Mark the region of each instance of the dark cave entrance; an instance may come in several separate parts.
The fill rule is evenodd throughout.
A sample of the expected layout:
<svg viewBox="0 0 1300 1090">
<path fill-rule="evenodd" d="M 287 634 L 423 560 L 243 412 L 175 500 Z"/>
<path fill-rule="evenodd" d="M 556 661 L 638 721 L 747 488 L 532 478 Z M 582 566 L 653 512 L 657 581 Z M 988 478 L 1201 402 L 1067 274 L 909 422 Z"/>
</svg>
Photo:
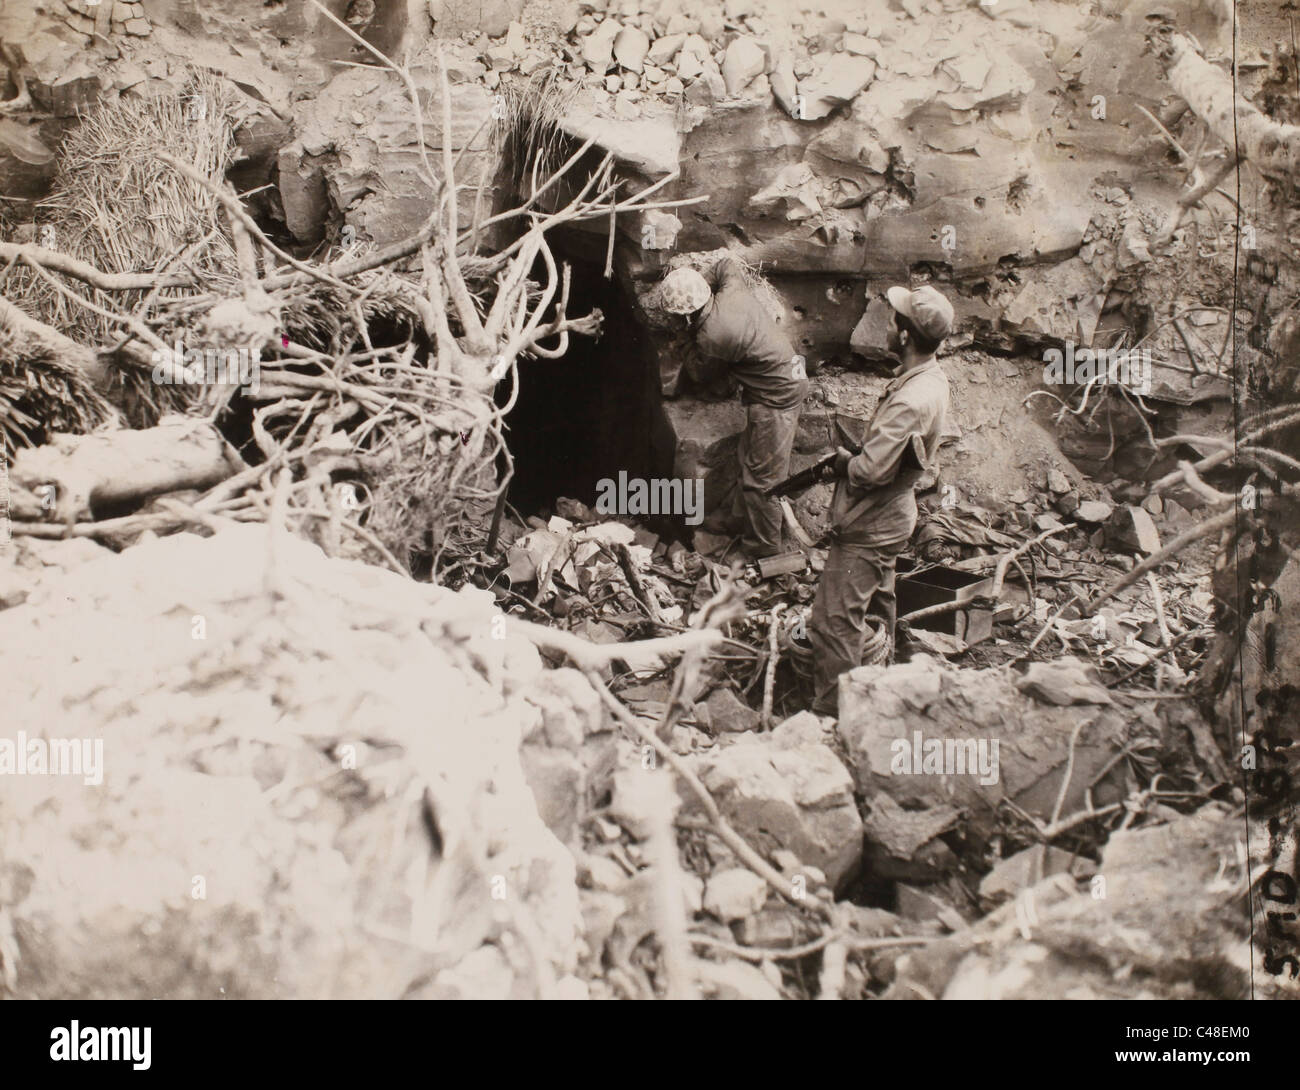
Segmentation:
<svg viewBox="0 0 1300 1090">
<path fill-rule="evenodd" d="M 568 314 L 579 317 L 598 307 L 605 317 L 600 338 L 571 336 L 567 353 L 558 360 L 521 358 L 518 365 L 520 387 L 517 402 L 507 419 L 507 439 L 516 470 L 508 492 L 511 505 L 524 516 L 552 508 L 557 497 L 566 496 L 595 507 L 598 481 L 605 478 L 617 480 L 620 470 L 632 477 L 655 477 L 651 438 L 657 386 L 649 361 L 646 333 L 636 321 L 625 288 L 616 277 L 606 280 L 603 274 L 605 239 L 561 229 L 550 240 L 555 259 L 573 266 Z M 499 404 L 509 398 L 508 380 L 497 389 Z M 532 275 L 541 282 L 546 278 L 541 260 Z"/>
</svg>

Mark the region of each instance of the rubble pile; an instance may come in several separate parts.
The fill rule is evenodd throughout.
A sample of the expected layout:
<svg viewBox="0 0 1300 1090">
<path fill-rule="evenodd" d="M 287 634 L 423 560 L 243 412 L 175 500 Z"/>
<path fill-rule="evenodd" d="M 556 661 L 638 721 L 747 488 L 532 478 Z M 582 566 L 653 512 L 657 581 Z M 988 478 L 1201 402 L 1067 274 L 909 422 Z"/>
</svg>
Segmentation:
<svg viewBox="0 0 1300 1090">
<path fill-rule="evenodd" d="M 899 576 L 899 650 L 976 663 L 1004 663 L 1021 655 L 1036 635 L 1051 655 L 1078 655 L 1114 683 L 1140 678 L 1177 690 L 1195 668 L 1212 634 L 1213 596 L 1205 549 L 1159 566 L 1149 579 L 1121 588 L 1094 615 L 1086 604 L 1193 522 L 1189 513 L 1170 497 L 1150 496 L 1142 504 L 1118 502 L 1107 488 L 1052 468 L 1032 493 L 1022 486 L 983 507 L 944 485 L 921 500 L 921 521 Z M 830 485 L 818 485 L 791 512 L 815 545 L 805 548 L 788 536 L 790 553 L 769 563 L 744 565 L 738 549 L 739 530 L 727 506 L 688 536 L 694 549 L 649 530 L 645 519 L 628 516 L 606 519 L 576 499 L 561 498 L 549 520 L 530 515 L 525 526 L 509 519 L 502 529 L 505 564 L 489 565 L 480 584 L 494 588 L 503 609 L 525 616 L 548 613 L 554 622 L 598 644 L 616 643 L 682 628 L 734 570 L 740 570 L 747 614 L 732 626 L 732 660 L 712 666 L 709 681 L 685 725 L 698 724 L 709 736 L 749 728 L 762 699 L 769 640 L 775 628 L 780 649 L 775 707 L 791 713 L 806 704 L 806 623 L 827 550 L 819 543 L 826 526 Z M 660 712 L 667 701 L 668 677 L 648 685 L 639 681 L 628 695 L 633 703 Z M 625 662 L 635 673 L 664 672 L 662 660 L 637 661 L 631 650 Z"/>
<path fill-rule="evenodd" d="M 1075 999 L 1234 999 L 1283 997 L 1287 990 L 1278 977 L 1261 974 L 1249 940 L 1247 894 L 1250 880 L 1239 818 L 1215 804 L 1190 815 L 1171 816 L 1167 823 L 1114 833 L 1103 850 L 1097 872 L 1081 892 L 1057 875 L 1039 882 L 968 930 L 898 959 L 886 998 Z"/>
<path fill-rule="evenodd" d="M 422 586 L 253 526 L 148 540 L 117 554 L 87 541 L 23 540 L 2 581 L 7 608 L 0 620 L 14 726 L 30 739 L 80 736 L 103 743 L 102 788 L 58 776 L 20 778 L 4 798 L 4 863 L 17 961 L 9 988 L 16 994 L 120 995 L 653 995 L 655 911 L 661 872 L 648 854 L 640 785 L 656 771 L 640 744 L 615 737 L 591 684 L 573 669 L 550 669 L 484 592 Z M 885 938 L 928 944 L 968 923 L 1042 872 L 1090 876 L 1096 864 L 1053 847 L 1039 873 L 1025 862 L 1035 828 L 1087 808 L 1147 805 L 1154 819 L 1174 814 L 1145 787 L 1176 736 L 1209 748 L 1204 727 L 1113 695 L 1079 664 L 1041 662 L 1017 680 L 1004 668 L 952 671 L 919 654 L 908 665 L 863 668 L 847 676 L 840 723 L 802 712 L 767 728 L 718 662 L 669 740 L 734 829 L 798 889 L 823 900 L 838 894 L 839 928 L 856 943 Z M 582 634 L 620 645 L 607 681 L 639 721 L 652 728 L 668 708 L 671 679 L 659 655 L 638 659 L 631 637 L 690 624 L 704 589 L 730 574 L 716 562 L 565 502 L 546 528 L 519 529 L 508 549 L 518 580 L 499 602 L 512 610 L 528 583 L 549 579 L 545 605 Z M 794 949 L 821 933 L 814 903 L 782 899 L 716 836 L 698 800 L 680 786 L 684 909 L 706 993 L 759 998 L 798 993 L 791 962 L 736 960 L 727 945 Z M 891 776 L 889 743 L 917 732 L 943 738 L 983 733 L 1001 741 L 998 779 Z M 868 995 L 890 984 L 892 958 L 854 956 L 849 988 Z M 1209 760 L 1166 767 L 1165 791 L 1210 789 Z M 750 610 L 735 646 L 766 631 L 765 611 Z M 1087 731 L 1070 742 L 1080 705 L 1096 705 Z M 494 881 L 520 900 L 510 911 L 493 900 Z M 57 893 L 75 872 L 82 894 L 75 904 Z M 645 618 L 646 601 L 671 617 L 654 625 Z M 125 957 L 149 970 L 123 974 Z M 203 971 L 176 975 L 186 958 Z"/>
</svg>

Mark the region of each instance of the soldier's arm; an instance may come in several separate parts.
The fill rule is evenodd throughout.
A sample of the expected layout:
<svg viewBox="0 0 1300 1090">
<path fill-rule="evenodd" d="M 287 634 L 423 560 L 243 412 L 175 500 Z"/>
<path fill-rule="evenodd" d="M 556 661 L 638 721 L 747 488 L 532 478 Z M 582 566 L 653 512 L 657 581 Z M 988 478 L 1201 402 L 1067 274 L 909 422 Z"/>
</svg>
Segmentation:
<svg viewBox="0 0 1300 1090">
<path fill-rule="evenodd" d="M 900 460 L 913 435 L 921 432 L 923 423 L 919 409 L 904 398 L 891 399 L 872 422 L 860 453 L 848 461 L 847 476 L 850 483 L 859 488 L 874 488 L 892 481 L 897 472 Z"/>
<path fill-rule="evenodd" d="M 742 275 L 738 259 L 730 254 L 721 257 L 704 276 L 715 294 L 734 284 L 738 278 Z"/>
</svg>

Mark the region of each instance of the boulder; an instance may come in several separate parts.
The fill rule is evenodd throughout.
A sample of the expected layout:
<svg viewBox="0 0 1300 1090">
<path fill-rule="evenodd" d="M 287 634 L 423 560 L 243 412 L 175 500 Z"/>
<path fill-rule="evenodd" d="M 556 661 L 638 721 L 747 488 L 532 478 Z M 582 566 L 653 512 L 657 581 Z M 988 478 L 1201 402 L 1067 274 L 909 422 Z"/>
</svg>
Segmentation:
<svg viewBox="0 0 1300 1090">
<path fill-rule="evenodd" d="M 727 95 L 726 86 L 718 66 L 710 59 L 705 64 L 701 73 L 686 91 L 686 101 L 694 105 L 710 105 L 722 101 Z"/>
<path fill-rule="evenodd" d="M 696 78 L 702 74 L 706 66 L 712 64 L 712 56 L 707 42 L 697 34 L 687 34 L 677 56 L 677 75 L 684 83 Z"/>
<path fill-rule="evenodd" d="M 723 922 L 728 923 L 755 915 L 762 909 L 767 898 L 768 886 L 765 880 L 748 869 L 735 868 L 716 872 L 706 882 L 703 900 L 704 910 Z"/>
<path fill-rule="evenodd" d="M 877 297 L 872 299 L 854 328 L 850 338 L 850 347 L 856 353 L 870 360 L 883 360 L 889 358 L 888 346 L 888 336 L 890 328 L 892 309 L 885 299 Z"/>
<path fill-rule="evenodd" d="M 525 697 L 539 712 L 535 725 L 524 734 L 520 750 L 520 761 L 542 819 L 561 841 L 574 848 L 581 845 L 581 824 L 610 784 L 617 756 L 614 739 L 597 693 L 578 671 L 565 668 L 542 673 Z"/>
<path fill-rule="evenodd" d="M 728 96 L 736 96 L 758 76 L 764 73 L 766 65 L 766 53 L 753 39 L 745 37 L 737 37 L 727 47 L 721 69 Z"/>
<path fill-rule="evenodd" d="M 444 38 L 456 38 L 467 32 L 480 32 L 490 38 L 499 37 L 507 33 L 511 22 L 519 19 L 526 4 L 526 0 L 429 0 L 429 15 L 433 22 L 435 35 Z"/>
<path fill-rule="evenodd" d="M 1074 515 L 1082 501 L 1078 492 L 1071 490 L 1055 496 L 1052 501 L 1054 509 L 1060 514 L 1067 518 Z"/>
<path fill-rule="evenodd" d="M 781 999 L 781 993 L 756 966 L 740 961 L 714 962 L 700 959 L 694 963 L 693 971 L 702 988 L 719 1000 L 737 1000 L 768 1001 Z"/>
<path fill-rule="evenodd" d="M 1016 683 L 1018 688 L 1045 703 L 1061 706 L 1076 704 L 1113 704 L 1113 699 L 1097 677 L 1095 670 L 1072 656 L 1066 656 L 1052 661 L 1033 662 Z"/>
<path fill-rule="evenodd" d="M 871 798 L 869 814 L 864 823 L 867 857 L 871 875 L 878 879 L 928 882 L 936 880 L 956 870 L 959 864 L 956 855 L 939 837 L 957 825 L 962 813 L 955 807 L 943 804 L 931 808 L 904 810 L 889 794 L 880 793 Z"/>
<path fill-rule="evenodd" d="M 729 822 L 759 851 L 768 855 L 781 848 L 794 852 L 802 863 L 820 868 L 831 887 L 839 887 L 856 869 L 862 853 L 862 823 L 853 798 L 851 777 L 829 746 L 811 739 L 807 720 L 787 721 L 767 735 L 747 736 L 716 753 L 697 757 L 699 774 Z M 685 806 L 699 805 L 686 797 Z"/>
<path fill-rule="evenodd" d="M 1106 522 L 1110 517 L 1114 509 L 1111 505 L 1102 501 L 1091 500 L 1080 502 L 1074 513 L 1075 518 L 1082 523 L 1100 524 Z"/>
<path fill-rule="evenodd" d="M 1059 873 L 1068 873 L 1076 877 L 1093 874 L 1097 868 L 1090 861 L 1057 848 L 1026 848 L 997 862 L 991 871 L 982 878 L 979 885 L 979 896 L 994 903 L 999 903 L 1017 895 L 1043 878 Z"/>
<path fill-rule="evenodd" d="M 823 211 L 820 199 L 822 187 L 812 167 L 805 163 L 795 163 L 782 166 L 768 185 L 753 194 L 746 206 L 746 210 L 754 214 L 768 216 L 777 215 L 789 221 L 802 221 Z"/>
<path fill-rule="evenodd" d="M 579 98 L 559 122 L 563 131 L 581 142 L 594 137 L 598 150 L 612 152 L 621 166 L 644 177 L 655 179 L 678 169 L 681 153 L 681 141 L 671 118 L 661 115 L 634 120 L 618 120 L 599 115 L 592 101 Z"/>
<path fill-rule="evenodd" d="M 711 728 L 716 733 L 737 733 L 754 730 L 759 726 L 760 714 L 743 702 L 731 688 L 719 688 L 712 692 L 705 703 Z"/>
<path fill-rule="evenodd" d="M 613 58 L 623 68 L 638 73 L 642 71 L 650 45 L 649 39 L 645 32 L 636 27 L 624 27 L 618 34 L 613 43 Z"/>
<path fill-rule="evenodd" d="M 798 84 L 794 72 L 792 54 L 787 50 L 781 52 L 774 60 L 769 78 L 773 94 L 781 108 L 792 117 L 796 117 L 798 109 Z"/>
<path fill-rule="evenodd" d="M 658 209 L 651 209 L 641 213 L 641 228 L 639 234 L 640 244 L 645 250 L 658 251 L 673 250 L 676 246 L 677 238 L 682 226 L 681 220 L 670 212 Z"/>
<path fill-rule="evenodd" d="M 486 591 L 450 592 L 355 561 L 332 559 L 299 538 L 258 525 L 237 525 L 206 538 L 181 533 L 134 546 L 41 582 L 23 605 L 0 613 L 0 702 L 6 710 L 6 735 L 78 740 L 88 756 L 78 775 L 8 776 L 0 799 L 0 879 L 14 958 L 7 991 L 17 998 L 288 998 L 537 995 L 536 957 L 558 978 L 576 968 L 581 920 L 573 858 L 539 816 L 520 756 L 521 741 L 537 728 L 571 745 L 585 726 L 556 722 L 528 696 L 536 682 L 543 707 L 595 708 L 573 677 L 550 689 L 537 651 L 520 635 L 491 638 L 496 607 Z M 272 557 L 292 578 L 280 600 L 266 593 Z M 525 936 L 492 892 L 493 883 L 530 922 Z"/>
<path fill-rule="evenodd" d="M 680 33 L 657 38 L 650 46 L 646 56 L 646 61 L 651 65 L 662 67 L 674 58 L 686 39 L 686 34 Z"/>
<path fill-rule="evenodd" d="M 382 246 L 415 235 L 427 218 L 432 192 L 415 167 L 416 129 L 409 104 L 395 110 L 392 103 L 403 98 L 400 82 L 391 74 L 350 68 L 338 74 L 316 95 L 294 103 L 294 128 L 298 138 L 279 152 L 280 190 L 290 231 L 302 241 L 319 240 L 331 209 L 344 210 L 360 237 Z M 438 160 L 444 139 L 465 156 L 458 168 L 460 178 L 475 178 L 491 156 L 490 121 L 493 94 L 480 83 L 452 83 L 452 132 L 443 136 L 440 95 L 427 96 L 423 124 L 431 159 Z M 469 222 L 474 206 L 474 187 L 469 185 L 461 195 L 461 223 Z M 436 73 L 417 66 L 415 77 L 436 86 Z M 491 201 L 491 193 L 485 190 L 484 201 Z"/>
<path fill-rule="evenodd" d="M 1051 819 L 1069 758 L 1071 733 L 1081 720 L 1078 709 L 1042 703 L 1016 686 L 1017 675 L 1007 668 L 951 669 L 923 653 L 904 665 L 860 667 L 840 677 L 840 716 L 836 729 L 858 790 L 870 800 L 883 792 L 906 809 L 955 805 L 968 810 L 968 835 L 979 844 L 998 828 L 1001 800 L 1008 799 L 1045 822 Z M 1066 817 L 1083 808 L 1090 783 L 1095 806 L 1121 800 L 1124 790 L 1122 773 L 1113 769 L 1097 783 L 1093 783 L 1139 722 L 1155 730 L 1153 714 L 1145 708 L 1132 713 L 1137 722 L 1130 724 L 1118 709 L 1100 704 L 1075 744 L 1072 772 L 1059 815 Z"/>
<path fill-rule="evenodd" d="M 623 28 L 617 20 L 608 18 L 579 41 L 580 54 L 583 60 L 594 73 L 603 74 L 613 62 L 613 45 Z"/>
<path fill-rule="evenodd" d="M 895 981 L 884 998 L 915 995 L 917 985 L 943 999 L 1216 999 L 1281 998 L 1295 987 L 1267 970 L 1266 940 L 1250 946 L 1250 915 L 1241 909 L 1251 882 L 1242 842 L 1241 818 L 1217 803 L 1189 815 L 1170 814 L 1170 820 L 1112 834 L 1096 873 L 1077 893 L 1075 882 L 1060 873 L 1028 888 L 973 927 L 897 960 Z"/>
<path fill-rule="evenodd" d="M 799 92 L 802 98 L 802 110 L 797 116 L 802 120 L 814 121 L 824 118 L 835 108 L 853 100 L 871 82 L 876 70 L 876 62 L 870 58 L 844 53 L 832 55 L 823 67 L 813 76 L 800 84 Z"/>
</svg>

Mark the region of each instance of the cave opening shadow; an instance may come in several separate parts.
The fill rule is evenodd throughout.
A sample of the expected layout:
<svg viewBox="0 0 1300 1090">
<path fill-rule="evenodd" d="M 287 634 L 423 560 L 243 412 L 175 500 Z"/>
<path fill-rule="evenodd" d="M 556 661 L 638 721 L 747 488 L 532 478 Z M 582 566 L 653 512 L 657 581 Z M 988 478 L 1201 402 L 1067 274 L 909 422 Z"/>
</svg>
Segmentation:
<svg viewBox="0 0 1300 1090">
<path fill-rule="evenodd" d="M 636 320 L 626 291 L 617 278 L 605 279 L 602 264 L 576 252 L 581 243 L 566 242 L 559 231 L 551 243 L 557 262 L 566 261 L 573 267 L 568 316 L 583 317 L 596 307 L 605 315 L 600 338 L 570 335 L 567 354 L 556 360 L 522 357 L 518 360 L 519 396 L 507 419 L 506 439 L 516 464 L 508 495 L 512 507 L 525 516 L 553 507 L 557 497 L 570 497 L 595 508 L 599 482 L 606 478 L 617 481 L 621 470 L 630 477 L 653 477 L 652 426 L 657 396 L 645 332 Z M 499 384 L 497 396 L 501 404 L 509 397 L 510 381 Z M 544 281 L 545 270 L 540 261 L 532 276 Z"/>
</svg>

